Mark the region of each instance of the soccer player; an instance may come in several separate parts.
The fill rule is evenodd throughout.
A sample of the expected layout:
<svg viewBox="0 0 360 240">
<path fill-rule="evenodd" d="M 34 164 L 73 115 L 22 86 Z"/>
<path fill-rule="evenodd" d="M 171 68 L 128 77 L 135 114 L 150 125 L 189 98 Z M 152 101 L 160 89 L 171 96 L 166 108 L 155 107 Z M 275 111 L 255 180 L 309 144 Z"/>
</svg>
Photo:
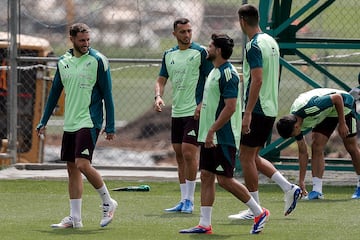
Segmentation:
<svg viewBox="0 0 360 240">
<path fill-rule="evenodd" d="M 206 59 L 207 53 L 205 48 L 192 41 L 192 28 L 189 20 L 185 18 L 181 18 L 174 21 L 173 26 L 173 34 L 177 40 L 178 45 L 166 51 L 163 56 L 160 72 L 155 85 L 155 99 L 154 106 L 156 111 L 161 112 L 162 108 L 165 104 L 163 99 L 164 89 L 168 79 L 171 81 L 173 102 L 172 100 L 172 120 L 171 137 L 172 145 L 176 155 L 176 159 L 178 167 L 178 176 L 180 185 L 181 199 L 178 204 L 173 207 L 164 210 L 168 212 L 175 212 L 192 213 L 194 208 L 194 195 L 196 183 L 196 177 L 198 169 L 198 161 L 197 157 L 198 149 L 197 137 L 198 131 L 198 121 L 200 109 L 199 104 L 202 98 L 204 82 L 206 77 L 213 67 L 211 62 Z"/>
<path fill-rule="evenodd" d="M 210 73 L 206 81 L 204 91 L 200 117 L 200 123 L 198 140 L 201 144 L 200 157 L 201 183 L 201 196 L 200 219 L 199 224 L 193 228 L 180 230 L 180 233 L 191 233 L 212 234 L 212 229 L 211 220 L 212 208 L 215 198 L 215 177 L 220 186 L 232 194 L 238 199 L 247 205 L 256 216 L 250 233 L 255 234 L 261 232 L 270 213 L 259 205 L 250 194 L 246 187 L 233 177 L 237 151 L 240 143 L 241 127 L 241 103 L 239 87 L 239 77 L 235 68 L 228 60 L 232 54 L 234 45 L 233 39 L 226 35 L 222 34 L 213 34 L 208 49 L 208 59 L 213 61 L 214 68 Z"/>
<path fill-rule="evenodd" d="M 46 104 L 44 113 L 37 127 L 38 136 L 45 133 L 45 127 L 56 105 L 63 88 L 65 92 L 65 113 L 61 154 L 61 160 L 66 161 L 69 181 L 68 186 L 70 201 L 70 215 L 64 218 L 60 223 L 51 225 L 54 228 L 79 228 L 83 227 L 81 214 L 82 202 L 83 184 L 82 173 L 98 193 L 102 201 L 102 218 L 100 222 L 100 227 L 105 227 L 112 221 L 116 209 L 118 205 L 116 201 L 111 198 L 108 190 L 100 174 L 91 164 L 93 152 L 97 139 L 102 127 L 103 119 L 103 106 L 105 106 L 106 114 L 106 123 L 104 131 L 106 140 L 113 140 L 115 131 L 114 120 L 114 107 L 112 95 L 112 85 L 109 66 L 107 58 L 95 49 L 90 48 L 90 29 L 85 23 L 75 23 L 70 28 L 69 33 L 73 48 L 66 52 L 59 60 L 49 96 Z"/>
<path fill-rule="evenodd" d="M 350 94 L 344 91 L 340 90 L 325 88 L 319 88 L 300 94 L 293 103 L 290 110 L 291 114 L 283 117 L 277 122 L 276 126 L 280 136 L 284 138 L 295 137 L 298 146 L 299 160 L 299 184 L 306 196 L 307 193 L 304 180 L 305 178 L 308 160 L 308 156 L 307 145 L 303 136 L 303 130 L 312 129 L 312 142 L 311 146 L 312 154 L 311 158 L 312 178 L 313 185 L 312 190 L 307 196 L 307 200 L 320 199 L 324 198 L 322 188 L 322 179 L 325 167 L 324 152 L 325 146 L 336 127 L 346 149 L 349 153 L 358 178 L 357 188 L 352 198 L 356 199 L 360 198 L 360 150 L 357 143 L 356 132 L 356 120 L 353 114 L 354 108 L 354 99 Z"/>
<path fill-rule="evenodd" d="M 242 130 L 242 135 L 240 146 L 240 158 L 245 184 L 256 201 L 259 203 L 258 182 L 258 171 L 262 173 L 277 183 L 281 188 L 285 194 L 285 198 L 284 215 L 287 216 L 295 209 L 297 201 L 301 195 L 301 189 L 296 185 L 291 183 L 266 159 L 260 156 L 259 152 L 264 145 L 271 133 L 275 119 L 278 113 L 278 93 L 279 71 L 279 50 L 277 42 L 269 35 L 262 32 L 259 26 L 259 14 L 258 10 L 255 6 L 248 4 L 244 4 L 238 11 L 239 20 L 242 31 L 248 36 L 249 41 L 246 45 L 243 63 L 244 91 L 245 109 L 243 113 Z M 237 214 L 228 216 L 231 219 L 253 219 L 254 215 L 250 210 L 241 211 Z"/>
<path fill-rule="evenodd" d="M 358 83 L 359 85 L 356 87 L 352 88 L 350 92 L 349 92 L 353 97 L 355 101 L 354 114 L 357 120 L 356 124 L 357 128 L 357 136 L 359 139 L 360 135 L 360 73 L 358 75 Z M 358 190 L 360 191 L 360 189 Z M 360 192 L 359 193 L 360 196 Z"/>
</svg>

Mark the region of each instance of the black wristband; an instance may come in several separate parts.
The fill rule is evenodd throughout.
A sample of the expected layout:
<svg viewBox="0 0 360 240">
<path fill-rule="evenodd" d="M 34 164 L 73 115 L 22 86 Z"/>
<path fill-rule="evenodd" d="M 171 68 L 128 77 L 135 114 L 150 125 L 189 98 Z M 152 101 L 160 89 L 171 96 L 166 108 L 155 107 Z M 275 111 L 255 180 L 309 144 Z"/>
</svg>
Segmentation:
<svg viewBox="0 0 360 240">
<path fill-rule="evenodd" d="M 299 141 L 303 139 L 303 135 L 301 132 L 299 135 L 295 136 L 295 138 L 298 142 Z"/>
<path fill-rule="evenodd" d="M 158 99 L 157 98 L 157 97 L 161 97 L 161 95 L 155 95 L 154 100 Z"/>
</svg>

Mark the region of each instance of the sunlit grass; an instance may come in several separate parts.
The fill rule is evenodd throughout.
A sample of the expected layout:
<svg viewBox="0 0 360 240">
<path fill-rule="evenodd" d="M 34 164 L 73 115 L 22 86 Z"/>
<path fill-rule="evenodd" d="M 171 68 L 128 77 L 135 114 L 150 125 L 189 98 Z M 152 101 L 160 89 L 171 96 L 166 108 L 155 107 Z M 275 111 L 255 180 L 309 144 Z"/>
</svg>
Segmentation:
<svg viewBox="0 0 360 240">
<path fill-rule="evenodd" d="M 212 222 L 214 230 L 214 235 L 180 235 L 177 230 L 194 226 L 199 223 L 199 206 L 200 198 L 199 194 L 200 186 L 198 185 L 196 191 L 195 211 L 192 215 L 182 214 L 164 214 L 163 209 L 176 203 L 179 199 L 179 188 L 176 182 L 137 182 L 107 181 L 108 188 L 148 183 L 152 189 L 148 192 L 111 192 L 113 198 L 117 200 L 119 205 L 114 221 L 106 228 L 100 228 L 99 223 L 101 214 L 99 197 L 89 184 L 85 182 L 85 190 L 83 196 L 83 218 L 84 228 L 79 230 L 71 229 L 60 230 L 50 228 L 50 224 L 58 222 L 65 216 L 69 214 L 69 207 L 66 181 L 34 180 L 12 180 L 10 181 L 0 181 L 0 200 L 1 212 L 0 216 L 1 228 L 1 240 L 20 239 L 94 239 L 157 239 L 161 240 L 178 239 L 259 239 L 328 239 L 353 239 L 358 233 L 358 216 L 357 212 L 360 206 L 360 201 L 350 199 L 354 187 L 336 187 L 324 186 L 326 200 L 314 201 L 300 201 L 294 213 L 287 217 L 283 216 L 283 194 L 278 186 L 268 184 L 260 186 L 260 196 L 262 205 L 271 211 L 270 219 L 263 233 L 258 236 L 252 236 L 248 233 L 252 225 L 251 221 L 242 222 L 230 221 L 226 216 L 245 209 L 245 205 L 240 202 L 227 192 L 218 187 L 214 206 Z"/>
</svg>

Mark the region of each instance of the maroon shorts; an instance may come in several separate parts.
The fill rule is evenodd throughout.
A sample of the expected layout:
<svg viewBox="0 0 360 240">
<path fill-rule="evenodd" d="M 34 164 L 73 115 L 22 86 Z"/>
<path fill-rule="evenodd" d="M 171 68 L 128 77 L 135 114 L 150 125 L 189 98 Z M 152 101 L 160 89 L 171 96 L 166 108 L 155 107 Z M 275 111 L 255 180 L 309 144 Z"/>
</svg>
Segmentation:
<svg viewBox="0 0 360 240">
<path fill-rule="evenodd" d="M 320 123 L 313 128 L 312 131 L 313 132 L 321 133 L 329 138 L 336 128 L 338 124 L 338 117 L 327 117 Z M 350 134 L 346 137 L 352 137 L 356 135 L 357 134 L 356 121 L 355 117 L 350 113 L 345 116 L 345 118 L 346 124 L 349 129 Z"/>
<path fill-rule="evenodd" d="M 231 178 L 233 177 L 236 159 L 236 155 L 237 149 L 234 147 L 227 145 L 218 145 L 215 147 L 209 148 L 205 148 L 202 143 L 200 151 L 200 158 L 199 169 L 207 170 L 215 174 L 225 176 Z"/>
<path fill-rule="evenodd" d="M 253 113 L 250 125 L 250 130 L 251 130 L 249 134 L 243 134 L 241 137 L 241 145 L 247 146 L 250 147 L 263 147 L 270 135 L 276 118 L 274 117 L 270 117 Z"/>
<path fill-rule="evenodd" d="M 172 118 L 171 137 L 172 144 L 173 143 L 178 143 L 180 144 L 184 142 L 198 146 L 199 145 L 197 141 L 198 132 L 199 126 L 199 121 L 194 119 L 192 115 L 189 117 Z"/>
<path fill-rule="evenodd" d="M 64 161 L 75 162 L 75 158 L 83 158 L 87 159 L 91 161 L 96 142 L 99 134 L 99 129 L 91 128 L 83 128 L 79 130 L 74 132 L 64 132 L 63 135 L 61 153 L 61 160 Z"/>
</svg>

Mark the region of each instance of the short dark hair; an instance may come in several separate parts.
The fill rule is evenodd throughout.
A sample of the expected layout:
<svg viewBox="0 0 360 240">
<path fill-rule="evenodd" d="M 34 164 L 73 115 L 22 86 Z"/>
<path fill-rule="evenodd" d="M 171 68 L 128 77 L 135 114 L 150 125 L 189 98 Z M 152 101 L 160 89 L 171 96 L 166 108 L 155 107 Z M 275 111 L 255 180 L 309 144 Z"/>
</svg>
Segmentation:
<svg viewBox="0 0 360 240">
<path fill-rule="evenodd" d="M 238 13 L 239 19 L 243 18 L 247 23 L 249 25 L 253 27 L 257 26 L 259 23 L 259 13 L 258 8 L 251 4 L 243 4 L 238 11 Z"/>
<path fill-rule="evenodd" d="M 282 116 L 284 117 L 280 118 L 276 125 L 278 133 L 282 138 L 286 139 L 290 137 L 294 129 L 295 124 L 297 121 L 295 115 L 291 114 L 290 115 Z"/>
<path fill-rule="evenodd" d="M 70 36 L 75 37 L 79 32 L 86 33 L 90 32 L 90 27 L 84 23 L 76 23 L 72 25 L 71 24 L 69 31 Z"/>
<path fill-rule="evenodd" d="M 175 20 L 173 24 L 173 30 L 175 31 L 177 27 L 178 24 L 186 24 L 190 22 L 190 20 L 186 18 L 179 18 Z"/>
<path fill-rule="evenodd" d="M 231 56 L 233 52 L 234 42 L 232 38 L 225 34 L 217 34 L 213 33 L 211 37 L 214 46 L 221 49 L 221 56 L 225 59 L 229 59 Z"/>
</svg>

